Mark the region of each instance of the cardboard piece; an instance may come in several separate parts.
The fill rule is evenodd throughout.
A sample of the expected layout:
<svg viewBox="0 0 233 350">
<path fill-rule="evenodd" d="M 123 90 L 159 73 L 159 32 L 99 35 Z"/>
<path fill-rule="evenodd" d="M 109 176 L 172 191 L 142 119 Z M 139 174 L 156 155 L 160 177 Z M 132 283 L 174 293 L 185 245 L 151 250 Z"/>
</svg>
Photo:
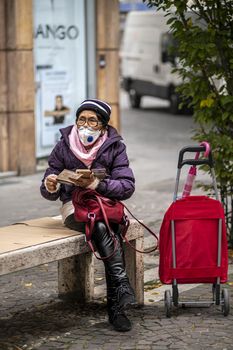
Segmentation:
<svg viewBox="0 0 233 350">
<path fill-rule="evenodd" d="M 19 249 L 55 240 L 72 236 L 82 234 L 65 227 L 62 223 L 61 217 L 45 217 L 37 219 L 26 221 L 18 223 L 8 226 L 0 228 L 0 254 Z"/>
<path fill-rule="evenodd" d="M 72 171 L 65 169 L 57 176 L 57 181 L 60 183 L 72 185 L 76 185 L 76 181 L 81 177 L 82 177 L 82 174 L 78 174 Z"/>
<path fill-rule="evenodd" d="M 67 169 L 64 169 L 57 177 L 57 181 L 60 183 L 71 185 L 77 185 L 76 181 L 81 177 L 88 179 L 89 179 L 92 174 L 96 177 L 101 180 L 105 178 L 106 174 L 106 170 L 104 169 L 76 169 L 76 171 L 72 171 Z"/>
</svg>

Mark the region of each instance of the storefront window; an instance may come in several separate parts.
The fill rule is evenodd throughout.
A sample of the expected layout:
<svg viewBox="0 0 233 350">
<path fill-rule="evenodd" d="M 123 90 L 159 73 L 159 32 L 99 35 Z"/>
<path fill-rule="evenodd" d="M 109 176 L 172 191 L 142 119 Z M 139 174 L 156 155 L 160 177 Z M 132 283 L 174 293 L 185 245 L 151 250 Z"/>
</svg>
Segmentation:
<svg viewBox="0 0 233 350">
<path fill-rule="evenodd" d="M 60 137 L 59 129 L 73 123 L 76 107 L 86 96 L 86 60 L 85 5 L 84 0 L 34 0 L 34 53 L 36 88 L 36 104 L 35 108 L 36 114 L 37 157 L 42 157 L 48 155 L 53 147 Z"/>
</svg>

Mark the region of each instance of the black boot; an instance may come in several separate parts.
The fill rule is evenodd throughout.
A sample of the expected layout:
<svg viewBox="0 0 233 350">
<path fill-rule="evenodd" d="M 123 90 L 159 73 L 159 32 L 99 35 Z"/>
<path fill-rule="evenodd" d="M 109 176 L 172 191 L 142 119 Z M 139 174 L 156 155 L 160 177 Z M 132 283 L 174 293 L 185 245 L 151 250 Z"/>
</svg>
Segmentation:
<svg viewBox="0 0 233 350">
<path fill-rule="evenodd" d="M 117 331 L 128 331 L 132 328 L 130 320 L 127 317 L 124 312 L 127 307 L 135 304 L 135 297 L 134 292 L 129 283 L 125 268 L 125 265 L 121 239 L 117 232 L 118 226 L 114 227 L 115 236 L 118 244 L 115 254 L 110 259 L 104 260 L 107 288 L 107 305 L 109 321 Z M 93 236 L 94 242 L 101 257 L 108 256 L 113 252 L 114 247 L 114 243 L 106 228 L 105 224 L 101 222 L 97 222 Z"/>
<path fill-rule="evenodd" d="M 123 309 L 120 309 L 115 300 L 108 297 L 107 303 L 108 315 L 109 319 L 109 323 L 112 324 L 112 325 L 116 331 L 122 332 L 126 332 L 131 330 L 132 329 L 132 325 L 130 320 L 129 319 L 126 315 Z"/>
</svg>

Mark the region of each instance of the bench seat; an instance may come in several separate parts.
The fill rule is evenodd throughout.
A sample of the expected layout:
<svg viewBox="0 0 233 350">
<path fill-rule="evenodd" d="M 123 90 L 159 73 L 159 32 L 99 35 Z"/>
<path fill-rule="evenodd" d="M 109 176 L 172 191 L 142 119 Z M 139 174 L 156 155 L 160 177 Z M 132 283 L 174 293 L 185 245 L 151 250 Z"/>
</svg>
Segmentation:
<svg viewBox="0 0 233 350">
<path fill-rule="evenodd" d="M 0 228 L 0 276 L 6 274 L 34 267 L 43 264 L 58 261 L 58 292 L 60 297 L 65 298 L 76 298 L 83 302 L 89 302 L 93 300 L 94 294 L 94 263 L 96 259 L 85 241 L 85 235 L 67 228 L 62 224 L 61 217 L 46 217 L 27 221 Z M 124 244 L 126 267 L 129 278 L 133 288 L 134 288 L 138 304 L 143 304 L 144 300 L 144 271 L 143 258 L 142 254 L 136 252 L 126 244 Z M 135 220 L 131 220 L 127 235 L 128 239 L 133 246 L 138 249 L 143 250 L 144 245 L 143 234 L 143 228 Z"/>
</svg>

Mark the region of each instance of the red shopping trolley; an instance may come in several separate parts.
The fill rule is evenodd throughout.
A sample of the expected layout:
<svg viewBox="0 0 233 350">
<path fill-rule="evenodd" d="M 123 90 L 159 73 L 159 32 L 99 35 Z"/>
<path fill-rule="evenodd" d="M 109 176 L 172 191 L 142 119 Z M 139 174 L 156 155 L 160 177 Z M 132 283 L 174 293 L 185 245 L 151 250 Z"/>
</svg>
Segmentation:
<svg viewBox="0 0 233 350">
<path fill-rule="evenodd" d="M 220 305 L 224 316 L 229 315 L 229 298 L 228 289 L 224 288 L 221 291 L 221 284 L 227 282 L 228 260 L 226 229 L 224 211 L 219 199 L 211 151 L 206 156 L 206 145 L 199 146 L 188 146 L 183 148 L 179 154 L 177 174 L 173 202 L 166 212 L 160 230 L 159 248 L 160 252 L 159 276 L 162 283 L 172 285 L 172 291 L 166 290 L 164 296 L 165 311 L 167 318 L 171 316 L 172 306 L 209 306 L 213 304 Z M 180 199 L 177 197 L 181 170 L 185 164 L 193 166 L 205 164 L 209 166 L 212 178 L 216 200 L 207 196 L 185 196 Z M 178 283 L 182 284 L 199 283 L 212 283 L 213 300 L 209 301 L 195 301 L 179 302 Z M 184 159 L 185 152 L 205 152 L 204 157 L 200 159 Z"/>
</svg>

